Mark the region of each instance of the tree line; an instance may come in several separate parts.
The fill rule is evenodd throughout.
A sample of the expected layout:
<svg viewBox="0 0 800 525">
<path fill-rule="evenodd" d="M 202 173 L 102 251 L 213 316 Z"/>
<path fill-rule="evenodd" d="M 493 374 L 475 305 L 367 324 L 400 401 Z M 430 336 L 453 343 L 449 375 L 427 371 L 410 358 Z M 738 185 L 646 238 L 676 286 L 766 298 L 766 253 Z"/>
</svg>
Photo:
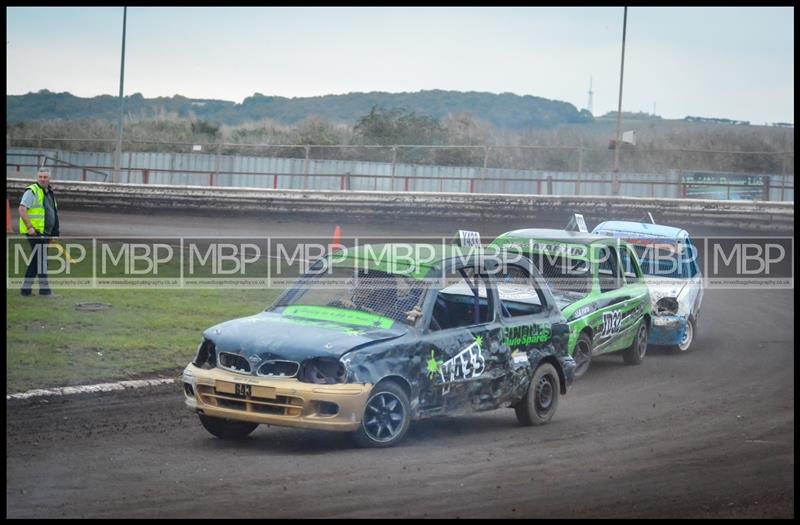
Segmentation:
<svg viewBox="0 0 800 525">
<path fill-rule="evenodd" d="M 609 139 L 614 137 L 616 120 L 599 118 L 590 123 L 560 125 L 547 128 L 513 129 L 499 128 L 469 112 L 451 113 L 439 118 L 409 110 L 375 105 L 349 125 L 314 116 L 292 124 L 284 124 L 269 118 L 232 125 L 164 111 L 149 118 L 127 115 L 124 127 L 124 151 L 175 152 L 193 152 L 195 145 L 202 145 L 202 153 L 322 159 L 412 163 L 419 164 L 544 170 L 598 172 L 612 170 L 614 151 L 609 149 Z M 637 130 L 637 145 L 622 144 L 621 170 L 631 172 L 663 172 L 672 169 L 782 174 L 793 173 L 794 129 L 697 123 L 642 117 L 638 119 L 624 117 L 624 128 Z M 114 151 L 117 129 L 113 121 L 103 119 L 51 120 L 7 123 L 7 146 L 89 151 Z M 67 137 L 70 141 L 46 140 Z"/>
</svg>

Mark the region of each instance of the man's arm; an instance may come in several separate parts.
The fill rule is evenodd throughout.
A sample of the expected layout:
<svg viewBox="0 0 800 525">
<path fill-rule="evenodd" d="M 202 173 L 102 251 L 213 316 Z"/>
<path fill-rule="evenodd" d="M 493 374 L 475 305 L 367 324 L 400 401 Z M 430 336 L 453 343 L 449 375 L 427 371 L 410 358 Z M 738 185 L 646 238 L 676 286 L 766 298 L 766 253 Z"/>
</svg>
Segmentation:
<svg viewBox="0 0 800 525">
<path fill-rule="evenodd" d="M 27 207 L 23 205 L 20 205 L 18 210 L 21 218 L 25 224 L 28 230 L 28 235 L 34 235 L 37 233 L 35 229 L 32 225 L 30 221 L 29 217 L 27 213 Z"/>
</svg>

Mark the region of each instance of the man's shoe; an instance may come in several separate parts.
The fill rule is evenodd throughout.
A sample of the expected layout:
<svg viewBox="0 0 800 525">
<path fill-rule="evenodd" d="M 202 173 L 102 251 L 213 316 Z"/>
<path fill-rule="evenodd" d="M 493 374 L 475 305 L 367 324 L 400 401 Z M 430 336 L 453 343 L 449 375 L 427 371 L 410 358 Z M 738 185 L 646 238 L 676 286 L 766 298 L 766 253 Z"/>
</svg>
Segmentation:
<svg viewBox="0 0 800 525">
<path fill-rule="evenodd" d="M 21 291 L 20 294 L 23 297 L 30 297 L 32 296 L 32 292 L 30 291 Z"/>
</svg>

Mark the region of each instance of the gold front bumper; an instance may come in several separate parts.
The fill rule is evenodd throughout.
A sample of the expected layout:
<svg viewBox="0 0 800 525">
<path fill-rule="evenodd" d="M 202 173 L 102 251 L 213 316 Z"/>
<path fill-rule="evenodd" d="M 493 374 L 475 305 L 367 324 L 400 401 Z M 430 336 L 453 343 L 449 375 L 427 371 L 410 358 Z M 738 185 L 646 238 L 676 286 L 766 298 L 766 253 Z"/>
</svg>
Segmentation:
<svg viewBox="0 0 800 525">
<path fill-rule="evenodd" d="M 352 384 L 327 385 L 304 383 L 294 379 L 272 379 L 239 374 L 216 368 L 208 370 L 189 364 L 183 373 L 184 392 L 187 406 L 195 411 L 200 411 L 209 416 L 271 425 L 341 431 L 354 431 L 358 429 L 372 385 Z"/>
</svg>

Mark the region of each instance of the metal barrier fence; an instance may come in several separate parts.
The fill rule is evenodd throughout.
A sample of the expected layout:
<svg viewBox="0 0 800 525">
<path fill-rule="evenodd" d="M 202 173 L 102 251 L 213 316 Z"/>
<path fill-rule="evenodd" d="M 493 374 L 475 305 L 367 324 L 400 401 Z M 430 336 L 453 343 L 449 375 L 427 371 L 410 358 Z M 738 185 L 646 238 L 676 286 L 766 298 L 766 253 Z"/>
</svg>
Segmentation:
<svg viewBox="0 0 800 525">
<path fill-rule="evenodd" d="M 397 162 L 398 147 L 393 147 L 393 162 L 311 159 L 309 153 L 313 146 L 271 145 L 270 147 L 301 148 L 306 152 L 303 158 L 267 157 L 195 153 L 158 153 L 129 151 L 123 154 L 118 182 L 138 184 L 174 184 L 285 189 L 401 191 L 421 191 L 558 195 L 614 195 L 640 197 L 706 198 L 748 200 L 793 201 L 793 175 L 780 174 L 721 172 L 675 169 L 659 173 L 618 173 L 610 172 L 519 170 L 488 167 L 488 153 L 484 154 L 483 166 L 440 166 Z M 7 150 L 7 177 L 32 177 L 36 168 L 43 165 L 52 168 L 55 180 L 114 181 L 113 153 L 14 148 Z"/>
<path fill-rule="evenodd" d="M 616 171 L 624 173 L 665 173 L 671 170 L 765 174 L 786 176 L 794 173 L 793 137 L 771 137 L 777 149 L 752 151 L 753 138 L 727 137 L 730 142 L 729 150 L 703 149 L 699 148 L 620 144 L 619 170 L 614 169 L 614 148 L 598 146 L 597 139 L 587 146 L 582 139 L 579 145 L 420 145 L 296 144 L 207 142 L 186 142 L 126 139 L 122 149 L 129 153 L 199 153 L 204 155 L 303 159 L 307 163 L 312 160 L 367 162 L 480 168 L 485 171 L 492 168 L 554 172 L 600 173 Z M 7 149 L 19 148 L 81 152 L 113 152 L 117 143 L 116 139 L 28 138 L 8 136 Z M 691 141 L 695 135 L 688 134 L 683 140 Z"/>
</svg>

